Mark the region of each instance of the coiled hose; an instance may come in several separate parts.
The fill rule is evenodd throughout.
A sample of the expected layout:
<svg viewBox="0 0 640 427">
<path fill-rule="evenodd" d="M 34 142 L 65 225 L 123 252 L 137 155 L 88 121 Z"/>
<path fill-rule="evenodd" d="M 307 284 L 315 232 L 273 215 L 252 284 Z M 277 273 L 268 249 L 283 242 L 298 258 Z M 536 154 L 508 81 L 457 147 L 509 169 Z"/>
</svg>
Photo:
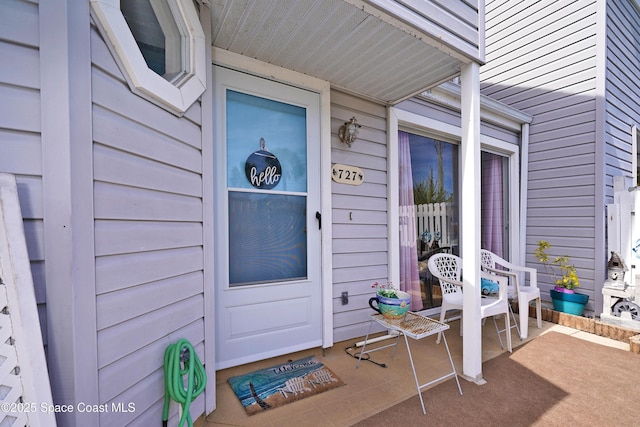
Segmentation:
<svg viewBox="0 0 640 427">
<path fill-rule="evenodd" d="M 183 410 L 178 426 L 182 427 L 186 421 L 188 426 L 192 427 L 193 423 L 189 410 L 191 402 L 197 398 L 202 392 L 206 385 L 206 373 L 203 366 L 191 344 L 186 339 L 181 339 L 174 344 L 169 345 L 165 351 L 164 358 L 165 394 L 163 416 L 163 426 L 166 427 L 168 418 L 170 399 L 174 400 L 181 405 Z M 186 389 L 184 382 L 186 374 Z"/>
</svg>

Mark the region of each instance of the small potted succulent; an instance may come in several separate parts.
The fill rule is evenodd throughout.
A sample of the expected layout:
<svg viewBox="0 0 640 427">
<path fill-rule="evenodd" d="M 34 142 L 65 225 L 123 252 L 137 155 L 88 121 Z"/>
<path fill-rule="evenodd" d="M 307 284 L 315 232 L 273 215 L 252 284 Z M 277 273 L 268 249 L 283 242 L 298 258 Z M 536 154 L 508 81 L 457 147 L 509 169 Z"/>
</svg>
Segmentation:
<svg viewBox="0 0 640 427">
<path fill-rule="evenodd" d="M 392 319 L 400 319 L 404 318 L 410 306 L 410 302 L 411 298 L 409 294 L 405 292 L 396 289 L 390 281 L 385 284 L 381 284 L 376 281 L 371 287 L 376 289 L 376 297 L 370 298 L 369 303 L 370 307 L 387 318 Z"/>
<path fill-rule="evenodd" d="M 536 258 L 543 264 L 547 273 L 551 272 L 555 281 L 554 289 L 549 290 L 555 310 L 571 314 L 582 315 L 585 306 L 589 296 L 575 292 L 575 288 L 580 286 L 575 265 L 570 263 L 570 259 L 567 255 L 561 256 L 557 256 L 552 261 L 546 251 L 552 247 L 550 243 L 541 239 L 535 252 Z"/>
</svg>

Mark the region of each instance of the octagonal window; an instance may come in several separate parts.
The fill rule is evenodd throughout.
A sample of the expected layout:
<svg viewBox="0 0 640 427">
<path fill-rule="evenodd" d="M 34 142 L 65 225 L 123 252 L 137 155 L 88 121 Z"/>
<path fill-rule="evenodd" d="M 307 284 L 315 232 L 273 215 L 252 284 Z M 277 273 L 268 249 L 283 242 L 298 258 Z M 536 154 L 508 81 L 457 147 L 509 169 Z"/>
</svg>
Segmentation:
<svg viewBox="0 0 640 427">
<path fill-rule="evenodd" d="M 92 14 L 102 34 L 108 41 L 108 45 L 133 91 L 148 100 L 179 115 L 185 112 L 206 89 L 205 54 L 205 37 L 199 22 L 197 10 L 191 0 L 92 0 Z"/>
</svg>

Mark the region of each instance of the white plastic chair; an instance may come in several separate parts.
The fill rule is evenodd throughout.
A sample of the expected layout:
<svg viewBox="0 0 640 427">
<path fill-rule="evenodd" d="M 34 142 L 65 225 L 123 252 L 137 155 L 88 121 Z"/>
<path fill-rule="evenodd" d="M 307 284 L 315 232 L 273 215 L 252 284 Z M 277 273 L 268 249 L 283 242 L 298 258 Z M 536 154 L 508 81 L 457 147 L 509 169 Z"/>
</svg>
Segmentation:
<svg viewBox="0 0 640 427">
<path fill-rule="evenodd" d="M 463 310 L 463 302 L 461 274 L 462 259 L 455 255 L 440 253 L 432 256 L 428 262 L 428 267 L 432 275 L 438 279 L 442 290 L 442 301 L 440 319 L 441 323 L 445 321 L 447 311 L 452 310 Z M 502 314 L 505 316 L 505 330 L 510 331 L 511 327 L 510 325 L 508 295 L 508 277 L 495 274 L 490 274 L 485 272 L 481 272 L 481 276 L 494 281 L 498 282 L 499 286 L 498 298 L 481 298 L 481 319 Z M 508 351 L 512 352 L 511 334 L 506 334 Z M 494 317 L 494 322 L 500 343 L 502 348 L 502 342 L 498 328 Z M 436 342 L 440 343 L 440 334 Z M 462 321 L 461 323 L 461 335 L 462 333 Z"/>
<path fill-rule="evenodd" d="M 507 261 L 490 251 L 483 249 L 481 251 L 481 262 L 482 268 L 486 271 L 502 275 L 506 275 L 510 278 L 509 283 L 509 296 L 512 298 L 517 298 L 520 321 L 519 335 L 524 341 L 528 336 L 528 328 L 529 306 L 530 301 L 535 301 L 536 307 L 537 328 L 542 328 L 541 301 L 540 290 L 537 286 L 537 270 L 529 267 L 519 266 Z M 527 272 L 529 275 L 529 281 L 528 285 L 519 279 Z"/>
</svg>

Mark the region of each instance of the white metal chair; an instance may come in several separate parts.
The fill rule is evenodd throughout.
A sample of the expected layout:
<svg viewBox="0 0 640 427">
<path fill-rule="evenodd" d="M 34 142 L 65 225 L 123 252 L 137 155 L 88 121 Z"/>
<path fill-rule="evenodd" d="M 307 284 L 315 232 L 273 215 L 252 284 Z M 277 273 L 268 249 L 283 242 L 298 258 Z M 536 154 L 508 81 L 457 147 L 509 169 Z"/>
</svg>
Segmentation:
<svg viewBox="0 0 640 427">
<path fill-rule="evenodd" d="M 507 261 L 490 251 L 483 249 L 481 251 L 481 262 L 482 268 L 486 271 L 502 275 L 509 277 L 509 296 L 513 298 L 517 298 L 520 321 L 520 327 L 518 331 L 522 340 L 528 338 L 528 328 L 529 306 L 530 301 L 535 301 L 536 307 L 537 328 L 542 328 L 541 301 L 540 290 L 537 286 L 537 270 L 529 267 L 519 266 Z M 529 275 L 529 282 L 527 286 L 524 280 L 520 280 L 527 272 Z"/>
<path fill-rule="evenodd" d="M 438 279 L 442 290 L 442 301 L 440 319 L 441 323 L 445 321 L 447 311 L 452 310 L 463 310 L 463 284 L 461 280 L 461 273 L 462 259 L 455 255 L 442 253 L 433 255 L 428 262 L 428 267 L 432 275 Z M 499 286 L 498 298 L 481 298 L 481 319 L 498 315 L 504 314 L 505 318 L 505 330 L 510 331 L 509 305 L 508 298 L 508 277 L 497 274 L 489 274 L 485 272 L 481 272 L 481 276 L 489 279 L 498 282 Z M 511 335 L 506 333 L 508 352 L 512 351 Z M 494 317 L 494 322 L 500 343 L 502 348 L 502 342 L 497 324 Z M 437 340 L 438 344 L 440 340 L 440 334 Z M 462 321 L 461 323 L 461 335 L 462 333 Z"/>
</svg>

